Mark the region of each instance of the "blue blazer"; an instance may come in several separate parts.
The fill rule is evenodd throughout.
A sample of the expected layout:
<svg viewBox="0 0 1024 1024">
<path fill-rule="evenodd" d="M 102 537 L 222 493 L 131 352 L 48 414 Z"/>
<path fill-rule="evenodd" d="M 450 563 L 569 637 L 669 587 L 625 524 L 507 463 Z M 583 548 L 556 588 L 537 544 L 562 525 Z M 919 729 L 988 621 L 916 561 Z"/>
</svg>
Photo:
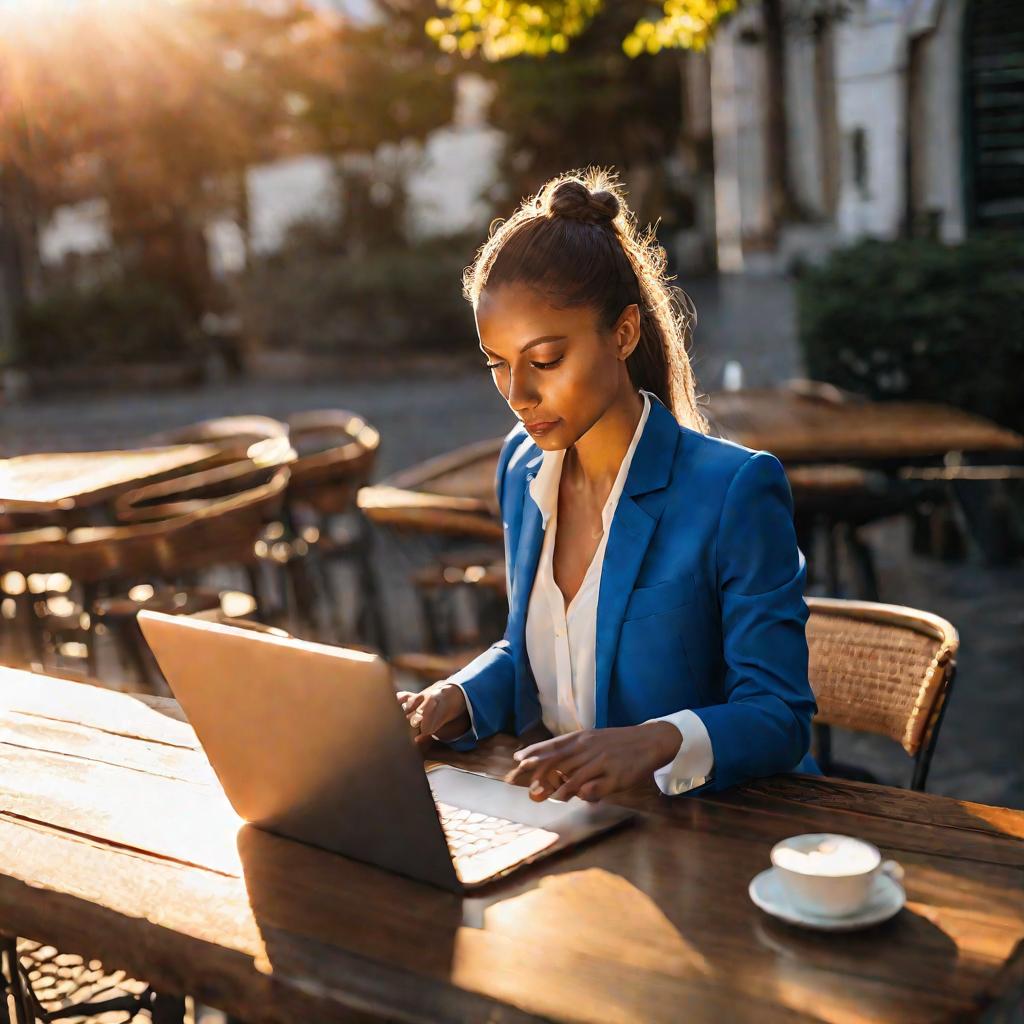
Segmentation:
<svg viewBox="0 0 1024 1024">
<path fill-rule="evenodd" d="M 687 794 L 724 789 L 754 778 L 787 771 L 821 773 L 808 753 L 811 721 L 817 707 L 808 682 L 804 559 L 796 543 L 789 483 L 777 458 L 680 426 L 670 411 L 652 395 L 650 414 L 635 452 L 610 529 L 600 583 L 596 629 L 596 727 L 634 725 L 684 709 L 692 709 L 707 727 L 715 759 L 711 781 Z M 525 645 L 526 614 L 544 536 L 540 511 L 528 492 L 543 455 L 520 423 L 508 434 L 500 454 L 496 482 L 504 529 L 509 609 L 506 635 L 451 678 L 463 685 L 472 707 L 477 740 L 499 732 L 521 733 L 540 722 L 539 700 Z M 461 739 L 452 745 L 462 749 L 473 746 L 475 739 Z"/>
</svg>

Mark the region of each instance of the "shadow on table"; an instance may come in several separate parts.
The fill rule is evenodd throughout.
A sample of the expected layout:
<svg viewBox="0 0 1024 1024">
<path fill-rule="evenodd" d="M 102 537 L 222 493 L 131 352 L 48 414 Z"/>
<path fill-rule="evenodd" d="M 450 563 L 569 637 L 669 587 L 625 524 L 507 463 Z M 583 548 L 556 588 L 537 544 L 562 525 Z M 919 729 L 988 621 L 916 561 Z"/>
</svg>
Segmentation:
<svg viewBox="0 0 1024 1024">
<path fill-rule="evenodd" d="M 462 902 L 459 897 L 353 860 L 246 825 L 238 831 L 237 844 L 247 894 L 265 952 L 255 966 L 289 991 L 289 1000 L 309 999 L 309 1015 L 300 1019 L 335 1019 L 325 1014 L 327 1007 L 369 1011 L 376 1006 L 423 1014 L 441 994 L 432 979 L 450 977 L 457 932 L 462 923 Z M 392 967 L 405 976 L 397 987 L 392 974 L 373 969 L 376 963 Z"/>
<path fill-rule="evenodd" d="M 825 1020 L 877 1014 L 880 1019 L 908 1019 L 924 1007 L 947 1010 L 974 984 L 977 965 L 959 960 L 957 943 L 943 930 L 907 908 L 886 924 L 849 935 L 821 935 L 777 923 L 751 905 L 745 890 L 706 858 L 667 870 L 659 854 L 619 834 L 516 874 L 483 896 L 462 899 L 429 886 L 247 826 L 239 831 L 238 846 L 246 888 L 265 952 L 257 966 L 284 987 L 311 1000 L 310 1011 L 334 1001 L 358 1009 L 417 1014 L 428 1019 L 489 1019 L 499 1001 L 508 1020 L 522 1019 L 521 1012 L 560 1019 L 572 1008 L 579 1019 L 677 1020 L 681 999 L 702 1019 L 710 1014 L 766 1012 L 765 1020 L 789 1013 L 813 1013 Z"/>
</svg>

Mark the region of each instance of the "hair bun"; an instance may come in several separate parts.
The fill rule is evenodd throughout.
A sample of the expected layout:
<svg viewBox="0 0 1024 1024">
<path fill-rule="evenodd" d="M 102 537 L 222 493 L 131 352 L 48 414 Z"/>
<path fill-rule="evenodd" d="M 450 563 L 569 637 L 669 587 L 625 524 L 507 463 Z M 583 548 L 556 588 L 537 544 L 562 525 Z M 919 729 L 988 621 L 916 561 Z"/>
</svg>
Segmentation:
<svg viewBox="0 0 1024 1024">
<path fill-rule="evenodd" d="M 591 193 L 585 185 L 575 180 L 568 180 L 559 184 L 551 194 L 550 208 L 553 215 L 586 223 L 603 225 L 610 224 L 616 217 L 620 210 L 619 199 L 611 192 L 603 190 Z"/>
</svg>

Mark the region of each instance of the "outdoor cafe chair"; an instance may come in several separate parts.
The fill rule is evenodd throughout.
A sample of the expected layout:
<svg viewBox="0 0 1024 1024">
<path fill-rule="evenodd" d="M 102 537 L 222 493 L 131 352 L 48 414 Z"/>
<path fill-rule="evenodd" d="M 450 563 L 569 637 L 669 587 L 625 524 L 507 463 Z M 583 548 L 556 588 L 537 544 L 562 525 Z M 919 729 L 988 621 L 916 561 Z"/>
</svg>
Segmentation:
<svg viewBox="0 0 1024 1024">
<path fill-rule="evenodd" d="M 257 442 L 271 438 L 288 436 L 288 428 L 286 424 L 271 417 L 260 415 L 239 415 L 213 418 L 164 431 L 148 436 L 143 443 L 148 446 L 159 446 L 196 443 L 213 444 L 223 449 L 227 457 L 243 457 L 250 446 Z"/>
<path fill-rule="evenodd" d="M 184 1024 L 186 1017 L 186 1002 L 178 996 L 162 996 L 145 982 L 127 976 L 124 970 L 112 970 L 99 963 L 26 939 L 3 936 L 0 940 L 0 956 L 3 962 L 0 996 L 4 1003 L 0 1018 L 14 1024 L 56 1024 L 60 1021 L 99 1024 L 110 1021 L 135 1022 L 150 1021 L 154 1024 Z"/>
<path fill-rule="evenodd" d="M 940 616 L 911 608 L 868 602 L 811 597 L 807 598 L 810 614 L 806 629 L 809 651 L 809 677 L 818 707 L 814 728 L 819 766 L 825 774 L 844 775 L 844 767 L 833 762 L 831 755 L 831 726 L 888 737 L 899 743 L 914 762 L 910 788 L 923 792 L 954 678 L 959 641 L 956 629 Z M 870 773 L 854 770 L 859 777 L 874 781 Z"/>
<path fill-rule="evenodd" d="M 380 445 L 380 433 L 360 415 L 342 408 L 298 412 L 288 418 L 289 438 L 298 455 L 292 467 L 285 511 L 283 544 L 289 564 L 300 570 L 295 580 L 296 592 L 305 596 L 305 616 L 315 626 L 317 604 L 324 608 L 330 621 L 326 632 L 335 639 L 338 616 L 344 603 L 332 569 L 341 563 L 355 570 L 357 595 L 356 641 L 383 647 L 384 629 L 373 560 L 373 534 L 357 503 L 358 490 L 369 482 L 375 468 Z"/>
<path fill-rule="evenodd" d="M 258 547 L 267 523 L 280 514 L 289 473 L 287 465 L 278 465 L 269 480 L 247 490 L 214 500 L 181 514 L 154 521 L 98 527 L 83 527 L 68 531 L 52 528 L 0 536 L 0 574 L 16 573 L 23 578 L 58 575 L 79 585 L 83 591 L 79 614 L 85 626 L 89 675 L 96 675 L 95 611 L 102 610 L 99 600 L 127 592 L 137 584 L 173 584 L 185 591 L 192 575 L 215 566 L 232 565 L 251 566 L 259 557 Z M 40 617 L 40 601 L 25 588 L 19 599 L 32 649 L 40 663 L 45 663 L 45 609 Z M 122 653 L 135 660 L 132 649 L 123 646 L 137 643 L 134 635 L 122 638 Z"/>
</svg>

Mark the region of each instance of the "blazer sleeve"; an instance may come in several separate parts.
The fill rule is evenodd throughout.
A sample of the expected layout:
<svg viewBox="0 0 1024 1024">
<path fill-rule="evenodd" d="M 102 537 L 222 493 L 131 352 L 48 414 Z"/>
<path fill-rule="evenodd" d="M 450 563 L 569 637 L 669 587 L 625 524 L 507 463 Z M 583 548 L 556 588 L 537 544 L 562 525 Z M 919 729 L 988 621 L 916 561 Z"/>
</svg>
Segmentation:
<svg viewBox="0 0 1024 1024">
<path fill-rule="evenodd" d="M 722 509 L 715 546 L 722 620 L 726 702 L 694 710 L 704 723 L 711 740 L 714 758 L 713 790 L 724 789 L 758 777 L 794 770 L 809 749 L 811 721 L 817 709 L 808 679 L 808 651 L 805 630 L 808 611 L 803 595 L 806 572 L 804 558 L 797 545 L 789 484 L 780 461 L 767 452 L 757 452 L 742 464 L 729 486 Z"/>
<path fill-rule="evenodd" d="M 446 744 L 459 751 L 472 749 L 478 741 L 502 731 L 512 731 L 514 719 L 515 669 L 506 627 L 505 636 L 482 652 L 468 664 L 446 680 L 458 685 L 464 690 L 472 724 L 470 731 Z M 506 437 L 499 456 L 495 484 L 498 506 L 507 522 L 504 512 L 505 477 L 513 454 L 526 435 L 518 424 Z M 507 524 L 505 538 L 506 574 L 510 571 L 511 565 Z"/>
</svg>

